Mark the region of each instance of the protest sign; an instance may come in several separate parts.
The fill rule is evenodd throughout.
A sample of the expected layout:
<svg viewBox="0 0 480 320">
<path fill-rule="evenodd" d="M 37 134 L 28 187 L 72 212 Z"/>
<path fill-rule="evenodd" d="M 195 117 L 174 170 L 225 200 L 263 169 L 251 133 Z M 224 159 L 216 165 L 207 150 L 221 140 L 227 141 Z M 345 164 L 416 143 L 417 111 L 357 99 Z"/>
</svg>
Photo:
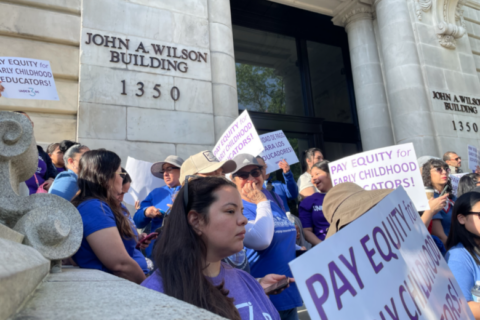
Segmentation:
<svg viewBox="0 0 480 320">
<path fill-rule="evenodd" d="M 131 177 L 132 181 L 129 191 L 124 196 L 124 200 L 127 204 L 134 205 L 136 200 L 143 201 L 151 191 L 157 188 L 164 186 L 165 184 L 164 180 L 158 178 L 152 175 L 151 170 L 152 163 L 128 157 L 125 169 Z"/>
<path fill-rule="evenodd" d="M 275 171 L 279 169 L 278 163 L 282 160 L 286 160 L 289 165 L 292 165 L 299 162 L 298 158 L 294 150 L 282 130 L 272 132 L 265 134 L 259 136 L 262 142 L 264 147 L 264 151 L 260 154 L 265 162 L 267 166 L 266 174 L 268 174 Z"/>
<path fill-rule="evenodd" d="M 452 192 L 456 197 L 457 195 L 458 186 L 460 178 L 469 173 L 463 173 L 459 174 L 450 174 L 449 176 L 451 181 L 452 187 Z"/>
<path fill-rule="evenodd" d="M 476 147 L 469 145 L 468 146 L 468 167 L 473 173 L 480 164 L 480 149 L 479 151 Z"/>
<path fill-rule="evenodd" d="M 418 209 L 422 211 L 429 209 L 428 201 L 424 190 L 423 181 L 417 163 L 414 147 L 412 143 L 397 145 L 373 150 L 357 154 L 329 163 L 330 172 L 332 180 L 333 186 L 343 182 L 352 182 L 359 185 L 366 190 L 385 189 L 394 189 L 400 186 L 404 187 Z"/>
<path fill-rule="evenodd" d="M 213 152 L 216 157 L 221 161 L 232 159 L 234 157 L 238 154 L 245 153 L 255 156 L 259 155 L 264 149 L 263 145 L 253 124 L 247 110 L 245 110 L 227 129 L 223 134 L 215 146 Z"/>
<path fill-rule="evenodd" d="M 54 80 L 49 61 L 17 57 L 0 57 L 0 81 L 2 81 L 2 85 L 5 89 L 2 93 L 2 97 L 8 98 L 19 99 L 52 100 L 59 100 Z"/>
<path fill-rule="evenodd" d="M 313 248 L 289 264 L 302 297 L 312 319 L 326 320 L 359 319 L 436 319 L 440 320 L 455 319 L 474 319 L 457 282 L 417 212 L 416 207 L 401 186 L 387 196 L 372 209 L 323 242 Z"/>
</svg>

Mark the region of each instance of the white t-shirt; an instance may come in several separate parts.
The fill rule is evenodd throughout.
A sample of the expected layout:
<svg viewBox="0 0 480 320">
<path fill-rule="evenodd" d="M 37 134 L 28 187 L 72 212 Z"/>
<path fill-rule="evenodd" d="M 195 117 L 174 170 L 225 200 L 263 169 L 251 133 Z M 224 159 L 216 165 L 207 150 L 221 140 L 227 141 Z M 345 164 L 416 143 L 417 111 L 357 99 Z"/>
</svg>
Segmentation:
<svg viewBox="0 0 480 320">
<path fill-rule="evenodd" d="M 300 192 L 305 189 L 309 187 L 314 187 L 317 193 L 318 192 L 320 191 L 311 183 L 312 178 L 311 174 L 308 172 L 304 172 L 299 178 L 297 182 L 298 187 L 298 191 Z"/>
</svg>

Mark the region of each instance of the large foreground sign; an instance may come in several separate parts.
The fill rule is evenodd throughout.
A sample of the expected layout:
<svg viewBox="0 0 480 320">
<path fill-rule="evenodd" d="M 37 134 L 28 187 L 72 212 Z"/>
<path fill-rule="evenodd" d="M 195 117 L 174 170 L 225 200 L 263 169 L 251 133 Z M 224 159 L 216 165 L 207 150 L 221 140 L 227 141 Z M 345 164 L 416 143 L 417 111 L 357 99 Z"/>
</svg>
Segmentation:
<svg viewBox="0 0 480 320">
<path fill-rule="evenodd" d="M 366 190 L 385 189 L 395 189 L 400 186 L 403 186 L 419 211 L 423 211 L 429 209 L 428 201 L 425 194 L 422 177 L 419 170 L 414 147 L 412 143 L 397 145 L 368 151 L 350 156 L 330 163 L 329 165 L 332 182 L 334 186 L 343 182 L 352 182 L 357 184 Z"/>
<path fill-rule="evenodd" d="M 372 209 L 331 237 L 290 263 L 291 268 L 302 297 L 312 319 L 330 320 L 353 319 L 375 319 L 379 320 L 394 319 L 435 319 L 439 320 L 456 319 L 474 319 L 467 303 L 455 279 L 419 216 L 415 207 L 404 189 L 399 187 Z"/>
<path fill-rule="evenodd" d="M 23 99 L 48 100 L 59 100 L 54 80 L 49 61 L 40 60 L 16 57 L 0 57 L 0 80 L 5 88 L 4 92 L 2 92 L 2 96 L 6 98 Z"/>
</svg>

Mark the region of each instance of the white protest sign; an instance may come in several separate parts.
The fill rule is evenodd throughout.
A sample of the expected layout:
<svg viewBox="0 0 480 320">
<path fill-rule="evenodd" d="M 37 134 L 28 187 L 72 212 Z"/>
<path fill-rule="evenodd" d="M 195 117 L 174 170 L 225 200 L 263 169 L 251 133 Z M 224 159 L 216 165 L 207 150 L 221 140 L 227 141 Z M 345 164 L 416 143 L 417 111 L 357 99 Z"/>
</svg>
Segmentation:
<svg viewBox="0 0 480 320">
<path fill-rule="evenodd" d="M 265 134 L 259 136 L 262 142 L 264 147 L 264 151 L 260 155 L 266 163 L 267 167 L 266 173 L 268 174 L 275 171 L 279 169 L 278 163 L 282 160 L 286 160 L 286 162 L 290 165 L 294 164 L 299 162 L 298 158 L 294 150 L 282 130 L 272 132 Z"/>
<path fill-rule="evenodd" d="M 423 181 L 419 170 L 414 147 L 412 143 L 397 145 L 373 150 L 357 154 L 329 163 L 330 172 L 332 180 L 334 186 L 343 182 L 352 182 L 357 184 L 366 190 L 385 189 L 394 189 L 400 186 L 404 187 L 418 209 L 422 211 L 429 209 L 428 201 L 424 190 Z"/>
<path fill-rule="evenodd" d="M 8 98 L 19 99 L 52 100 L 58 101 L 59 99 L 49 61 L 17 57 L 0 57 L 0 81 L 2 81 L 2 85 L 5 89 L 2 93 L 2 97 Z"/>
<path fill-rule="evenodd" d="M 263 145 L 253 124 L 247 110 L 245 110 L 227 129 L 223 134 L 215 146 L 213 152 L 216 157 L 221 161 L 232 159 L 238 154 L 243 153 L 250 154 L 257 157 L 264 149 Z"/>
<path fill-rule="evenodd" d="M 424 225 L 413 203 L 401 186 L 387 196 L 372 209 L 323 242 L 313 248 L 289 264 L 302 297 L 312 319 L 324 320 L 361 319 L 375 319 L 379 320 L 394 319 L 434 319 L 438 320 L 457 319 L 474 319 L 463 294 L 447 264 Z"/>
<path fill-rule="evenodd" d="M 452 192 L 456 197 L 457 195 L 458 185 L 461 177 L 469 173 L 462 173 L 460 174 L 450 174 L 449 176 L 451 181 L 452 187 Z"/>
<path fill-rule="evenodd" d="M 131 177 L 132 181 L 129 191 L 124 196 L 124 200 L 127 204 L 134 205 L 136 200 L 143 201 L 147 196 L 150 192 L 157 188 L 164 186 L 165 184 L 164 180 L 158 178 L 152 175 L 151 170 L 152 163 L 128 157 L 125 169 Z"/>
<path fill-rule="evenodd" d="M 476 147 L 469 145 L 468 146 L 468 168 L 473 171 L 475 171 L 478 165 L 479 166 L 480 164 L 480 149 L 479 151 Z"/>
</svg>

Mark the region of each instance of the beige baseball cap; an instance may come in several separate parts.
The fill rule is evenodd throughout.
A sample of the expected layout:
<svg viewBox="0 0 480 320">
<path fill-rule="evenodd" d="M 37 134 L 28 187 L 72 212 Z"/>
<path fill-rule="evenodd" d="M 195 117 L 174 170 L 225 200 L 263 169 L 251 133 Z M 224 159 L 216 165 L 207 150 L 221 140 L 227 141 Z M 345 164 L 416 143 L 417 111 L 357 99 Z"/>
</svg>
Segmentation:
<svg viewBox="0 0 480 320">
<path fill-rule="evenodd" d="M 222 168 L 225 174 L 233 172 L 236 168 L 236 163 L 231 160 L 223 161 L 219 161 L 216 157 L 211 151 L 205 150 L 187 158 L 183 163 L 181 167 L 180 176 L 180 183 L 183 185 L 186 176 L 190 175 L 201 174 L 205 174 L 210 173 Z"/>
</svg>

